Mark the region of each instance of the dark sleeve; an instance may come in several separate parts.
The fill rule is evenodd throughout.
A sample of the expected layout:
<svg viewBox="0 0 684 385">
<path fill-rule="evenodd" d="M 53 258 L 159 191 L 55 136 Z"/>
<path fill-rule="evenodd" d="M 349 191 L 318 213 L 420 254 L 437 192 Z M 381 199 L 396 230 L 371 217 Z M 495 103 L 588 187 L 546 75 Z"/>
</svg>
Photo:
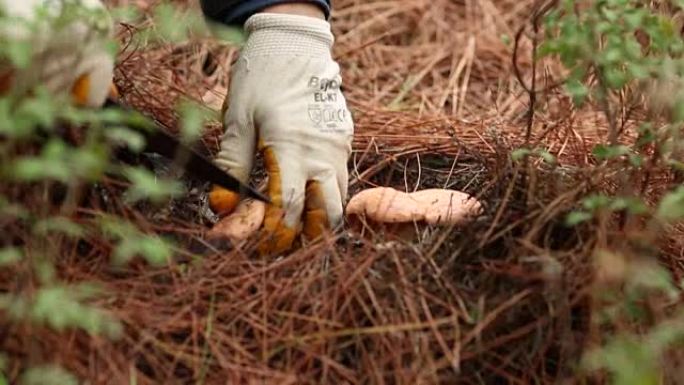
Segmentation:
<svg viewBox="0 0 684 385">
<path fill-rule="evenodd" d="M 229 25 L 236 26 L 240 26 L 253 14 L 268 6 L 285 3 L 296 2 L 306 2 L 318 5 L 324 11 L 326 19 L 330 17 L 331 0 L 200 0 L 201 7 L 204 14 L 208 19 Z"/>
</svg>

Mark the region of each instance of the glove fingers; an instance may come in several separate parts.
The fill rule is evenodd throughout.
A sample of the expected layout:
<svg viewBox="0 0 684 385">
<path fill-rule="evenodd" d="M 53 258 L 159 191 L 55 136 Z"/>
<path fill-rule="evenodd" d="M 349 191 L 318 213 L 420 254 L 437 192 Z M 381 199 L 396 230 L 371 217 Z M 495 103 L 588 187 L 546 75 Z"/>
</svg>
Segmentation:
<svg viewBox="0 0 684 385">
<path fill-rule="evenodd" d="M 272 202 L 266 209 L 263 228 L 264 232 L 259 248 L 260 254 L 276 254 L 281 253 L 291 248 L 300 227 L 301 217 L 304 206 L 304 191 L 306 181 L 299 169 L 301 165 L 297 163 L 291 164 L 286 168 L 281 168 L 281 163 L 272 148 L 263 146 L 264 161 L 268 176 L 268 195 Z M 283 157 L 294 156 L 294 154 L 284 154 Z"/>
<path fill-rule="evenodd" d="M 333 175 L 320 181 L 315 180 L 307 182 L 304 218 L 304 234 L 309 239 L 314 239 L 320 237 L 323 232 L 338 225 L 342 221 L 343 210 L 338 182 Z"/>
<path fill-rule="evenodd" d="M 240 122 L 232 117 L 229 111 L 225 127 L 225 131 L 221 139 L 221 147 L 215 162 L 222 169 L 233 175 L 243 183 L 247 183 L 251 171 L 253 167 L 256 135 L 254 130 L 248 125 Z M 231 213 L 235 208 L 239 201 L 239 194 L 219 186 L 213 186 L 209 196 L 209 205 L 214 212 L 220 215 L 226 215 Z"/>
<path fill-rule="evenodd" d="M 339 162 L 338 166 L 336 171 L 337 183 L 339 189 L 340 197 L 340 202 L 345 202 L 347 198 L 348 192 L 349 171 L 347 167 L 346 162 Z"/>
</svg>

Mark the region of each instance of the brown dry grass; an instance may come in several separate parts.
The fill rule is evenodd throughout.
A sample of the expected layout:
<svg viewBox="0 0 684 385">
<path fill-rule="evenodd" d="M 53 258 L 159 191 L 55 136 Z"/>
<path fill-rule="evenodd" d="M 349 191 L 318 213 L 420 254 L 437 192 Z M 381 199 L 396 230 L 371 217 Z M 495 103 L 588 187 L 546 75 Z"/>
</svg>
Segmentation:
<svg viewBox="0 0 684 385">
<path fill-rule="evenodd" d="M 58 266 L 66 281 L 100 281 L 111 295 L 97 303 L 125 322 L 125 338 L 114 342 L 77 333 L 5 329 L 2 348 L 20 358 L 15 364 L 53 359 L 95 384 L 144 384 L 303 384 L 555 383 L 571 379 L 573 365 L 590 339 L 591 251 L 604 237 L 592 228 L 565 229 L 561 220 L 592 182 L 575 171 L 589 162 L 587 148 L 606 137 L 606 124 L 595 110 L 573 110 L 565 97 L 553 91 L 541 95 L 530 140 L 546 144 L 561 162 L 554 170 L 536 163 L 523 170 L 507 160 L 508 151 L 525 140 L 528 95 L 517 82 L 511 66 L 512 45 L 503 44 L 502 35 L 513 36 L 535 8 L 532 1 L 418 0 L 370 1 L 336 0 L 332 23 L 337 37 L 335 55 L 342 67 L 347 97 L 356 119 L 355 151 L 350 163 L 352 192 L 375 185 L 391 185 L 406 189 L 446 186 L 468 192 L 486 201 L 487 213 L 482 220 L 465 229 L 422 229 L 414 240 L 393 239 L 374 234 L 369 237 L 348 231 L 299 249 L 276 261 L 257 258 L 251 249 L 212 252 L 197 260 L 185 253 L 167 268 L 154 269 L 140 262 L 114 272 L 108 265 L 109 244 L 92 243 L 84 250 L 66 248 Z M 175 118 L 171 107 L 180 94 L 200 100 L 211 92 L 226 90 L 230 65 L 239 50 L 209 39 L 145 49 L 129 46 L 121 55 L 116 79 L 126 100 L 171 126 Z M 200 239 L 211 223 L 202 194 L 194 194 L 160 214 L 128 208 L 115 201 L 92 200 L 92 209 L 118 213 L 134 219 L 143 229 L 173 235 L 185 246 Z M 523 38 L 518 63 L 526 81 L 530 82 L 530 39 Z M 210 153 L 217 150 L 220 123 L 209 126 L 203 139 Z M 559 75 L 551 62 L 540 68 L 541 80 Z M 530 186 L 524 191 L 514 182 L 527 169 Z M 208 55 L 219 65 L 215 71 L 202 71 Z M 122 42 L 136 30 L 122 28 Z M 151 1 L 129 2 L 147 8 Z"/>
</svg>

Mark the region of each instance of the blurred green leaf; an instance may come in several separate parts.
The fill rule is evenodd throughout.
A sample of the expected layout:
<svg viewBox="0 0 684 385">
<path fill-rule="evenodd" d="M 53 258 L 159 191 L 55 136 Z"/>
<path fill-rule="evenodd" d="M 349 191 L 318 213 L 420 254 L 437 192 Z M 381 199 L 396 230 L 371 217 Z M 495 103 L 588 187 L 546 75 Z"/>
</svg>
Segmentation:
<svg viewBox="0 0 684 385">
<path fill-rule="evenodd" d="M 626 210 L 633 215 L 639 215 L 648 213 L 648 208 L 640 198 L 636 197 L 615 197 L 612 201 L 609 206 L 610 209 L 615 211 Z"/>
<path fill-rule="evenodd" d="M 109 128 L 105 131 L 105 135 L 107 139 L 115 143 L 122 143 L 128 148 L 134 152 L 138 153 L 145 148 L 145 140 L 144 136 L 135 130 L 123 126 L 121 127 L 113 127 Z"/>
<path fill-rule="evenodd" d="M 524 148 L 520 148 L 515 150 L 511 152 L 511 157 L 513 161 L 519 161 L 523 159 L 532 153 L 532 151 L 528 149 Z"/>
<path fill-rule="evenodd" d="M 103 216 L 98 221 L 104 233 L 109 237 L 114 239 L 117 243 L 112 259 L 113 265 L 122 265 L 126 263 L 136 256 L 142 256 L 148 262 L 153 265 L 158 266 L 168 263 L 173 254 L 172 243 L 156 235 L 148 235 L 141 232 L 131 224 L 111 216 Z"/>
<path fill-rule="evenodd" d="M 209 29 L 211 34 L 221 41 L 225 43 L 231 44 L 236 46 L 240 46 L 244 44 L 246 40 L 246 36 L 244 30 L 241 28 L 233 26 L 227 26 L 222 23 L 218 23 L 207 21 L 207 26 Z"/>
<path fill-rule="evenodd" d="M 82 226 L 65 217 L 50 217 L 39 221 L 34 226 L 34 232 L 38 235 L 45 236 L 51 233 L 60 233 L 64 235 L 76 238 L 85 236 L 85 231 Z"/>
<path fill-rule="evenodd" d="M 132 23 L 140 18 L 142 14 L 139 8 L 131 4 L 125 4 L 127 5 L 110 6 L 109 9 L 110 14 L 113 19 L 120 23 Z"/>
<path fill-rule="evenodd" d="M 0 214 L 7 217 L 11 217 L 25 219 L 29 216 L 28 212 L 24 207 L 19 204 L 12 203 L 8 202 L 6 198 L 0 195 Z"/>
<path fill-rule="evenodd" d="M 608 196 L 601 194 L 592 194 L 582 200 L 582 204 L 584 208 L 590 211 L 595 211 L 609 206 L 611 202 L 612 198 Z"/>
<path fill-rule="evenodd" d="M 624 155 L 628 154 L 630 151 L 629 147 L 622 145 L 612 146 L 600 144 L 595 146 L 592 152 L 595 157 L 602 160 L 615 158 Z"/>
<path fill-rule="evenodd" d="M 676 123 L 684 122 L 684 98 L 680 98 L 675 99 L 674 105 L 672 109 L 672 121 Z"/>
<path fill-rule="evenodd" d="M 643 166 L 643 157 L 639 155 L 635 154 L 630 154 L 629 157 L 630 164 L 635 167 L 638 168 L 642 166 Z"/>
<path fill-rule="evenodd" d="M 55 278 L 57 277 L 55 265 L 48 259 L 42 258 L 36 258 L 34 257 L 32 261 L 33 268 L 35 272 L 35 275 L 42 284 L 48 284 L 54 282 Z"/>
<path fill-rule="evenodd" d="M 35 366 L 28 369 L 22 375 L 19 381 L 19 385 L 78 385 L 79 383 L 78 379 L 71 373 L 61 367 L 54 365 L 46 365 L 42 366 Z"/>
<path fill-rule="evenodd" d="M 25 121 L 34 126 L 40 126 L 44 129 L 52 128 L 54 122 L 61 104 L 59 102 L 60 100 L 55 98 L 55 96 L 40 86 L 33 90 L 34 96 L 30 98 L 24 98 L 18 106 L 15 115 L 15 121 Z"/>
<path fill-rule="evenodd" d="M 118 321 L 96 308 L 82 303 L 97 293 L 90 285 L 75 285 L 73 286 L 54 286 L 40 288 L 37 292 L 31 308 L 31 317 L 34 322 L 45 324 L 58 331 L 75 328 L 82 329 L 92 335 L 104 335 L 110 338 L 116 338 L 121 335 L 122 327 Z"/>
<path fill-rule="evenodd" d="M 580 106 L 584 103 L 586 99 L 589 94 L 589 89 L 583 84 L 577 80 L 571 80 L 564 86 L 572 98 L 574 103 L 579 106 Z"/>
<path fill-rule="evenodd" d="M 14 247 L 6 247 L 1 249 L 0 250 L 0 266 L 6 266 L 14 264 L 20 261 L 23 257 L 21 249 Z"/>
<path fill-rule="evenodd" d="M 200 104 L 189 101 L 184 101 L 179 107 L 179 111 L 181 115 L 181 139 L 186 143 L 190 144 L 200 138 L 205 122 L 212 118 L 211 113 L 200 105 Z"/>
<path fill-rule="evenodd" d="M 680 171 L 684 171 L 684 162 L 679 161 L 671 159 L 669 159 L 666 164 L 676 170 Z"/>
<path fill-rule="evenodd" d="M 183 187 L 181 182 L 176 180 L 168 180 L 159 178 L 154 173 L 142 168 L 127 167 L 124 171 L 124 175 L 131 181 L 132 185 L 127 192 L 126 200 L 129 202 L 136 202 L 141 200 L 148 199 L 155 203 L 161 202 L 167 199 L 179 196 L 183 191 Z"/>
<path fill-rule="evenodd" d="M 674 283 L 669 271 L 662 267 L 654 263 L 641 263 L 637 271 L 634 272 L 630 277 L 627 283 L 627 289 L 635 291 L 648 290 L 659 290 L 666 294 L 672 299 L 678 298 L 679 291 Z"/>
<path fill-rule="evenodd" d="M 679 186 L 679 187 L 665 195 L 661 200 L 656 214 L 661 220 L 668 221 L 675 221 L 684 218 L 684 186 Z"/>
<path fill-rule="evenodd" d="M 567 215 L 565 222 L 567 226 L 571 227 L 587 221 L 591 220 L 593 217 L 592 213 L 584 211 L 573 211 Z"/>
<path fill-rule="evenodd" d="M 624 71 L 617 66 L 607 68 L 603 74 L 607 86 L 613 89 L 620 89 L 628 83 L 628 79 Z"/>
<path fill-rule="evenodd" d="M 632 338 L 625 336 L 613 338 L 605 347 L 600 349 L 591 351 L 584 357 L 583 366 L 590 370 L 607 369 L 612 376 L 611 384 L 620 385 L 658 385 L 660 376 L 658 366 L 655 361 L 655 355 L 647 346 Z"/>
<path fill-rule="evenodd" d="M 2 51 L 7 57 L 9 59 L 13 66 L 19 69 L 24 69 L 28 67 L 31 62 L 32 57 L 33 53 L 33 46 L 32 42 L 28 41 L 24 41 L 14 40 L 16 41 L 6 42 L 8 41 L 3 42 L 4 47 Z"/>
<path fill-rule="evenodd" d="M 162 266 L 168 263 L 172 255 L 172 249 L 169 244 L 159 237 L 146 235 L 133 238 L 123 239 L 119 244 L 114 254 L 114 263 L 120 265 L 126 263 L 133 257 L 140 254 L 147 262 L 154 266 Z"/>
<path fill-rule="evenodd" d="M 655 141 L 656 137 L 652 129 L 652 124 L 644 123 L 639 128 L 639 137 L 636 143 L 636 148 L 642 148 L 646 145 L 651 143 Z"/>
<path fill-rule="evenodd" d="M 21 181 L 29 181 L 56 180 L 63 182 L 67 182 L 76 178 L 82 178 L 86 180 L 94 180 L 101 176 L 107 165 L 107 156 L 106 147 L 102 145 L 91 145 L 87 147 L 77 148 L 67 146 L 61 139 L 52 138 L 44 146 L 40 156 L 34 156 L 20 157 L 15 160 L 12 169 L 13 177 Z"/>
<path fill-rule="evenodd" d="M 540 157 L 546 162 L 550 164 L 555 164 L 556 162 L 556 158 L 551 153 L 544 149 L 537 149 L 536 154 Z"/>
</svg>

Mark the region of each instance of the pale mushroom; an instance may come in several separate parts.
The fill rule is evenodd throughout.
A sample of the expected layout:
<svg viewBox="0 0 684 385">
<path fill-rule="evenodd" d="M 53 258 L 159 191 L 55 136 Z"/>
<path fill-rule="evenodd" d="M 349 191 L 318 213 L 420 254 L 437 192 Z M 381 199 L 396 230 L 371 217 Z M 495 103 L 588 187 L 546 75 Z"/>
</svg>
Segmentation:
<svg viewBox="0 0 684 385">
<path fill-rule="evenodd" d="M 408 194 L 392 188 L 384 187 L 378 187 L 359 192 L 348 203 L 346 209 L 346 214 L 359 215 L 364 214 L 376 221 L 386 223 L 398 223 L 418 221 L 424 217 L 424 210 L 422 205 Z"/>
<path fill-rule="evenodd" d="M 438 189 L 428 189 L 409 194 L 409 196 L 420 203 L 425 210 L 423 220 L 429 224 L 440 225 L 459 225 L 464 224 L 472 220 L 480 214 L 482 209 L 480 202 L 465 193 L 456 190 Z"/>
<path fill-rule="evenodd" d="M 364 216 L 376 223 L 394 223 L 423 222 L 436 225 L 462 225 L 472 220 L 480 214 L 482 208 L 480 202 L 468 195 L 460 191 L 444 189 L 430 189 L 409 193 L 386 187 L 379 187 L 365 190 L 352 197 L 346 208 L 347 215 L 354 216 Z"/>
<path fill-rule="evenodd" d="M 263 223 L 266 207 L 265 202 L 247 199 L 240 202 L 234 212 L 220 220 L 208 233 L 208 238 L 227 238 L 236 243 L 245 240 L 259 229 Z"/>
</svg>

